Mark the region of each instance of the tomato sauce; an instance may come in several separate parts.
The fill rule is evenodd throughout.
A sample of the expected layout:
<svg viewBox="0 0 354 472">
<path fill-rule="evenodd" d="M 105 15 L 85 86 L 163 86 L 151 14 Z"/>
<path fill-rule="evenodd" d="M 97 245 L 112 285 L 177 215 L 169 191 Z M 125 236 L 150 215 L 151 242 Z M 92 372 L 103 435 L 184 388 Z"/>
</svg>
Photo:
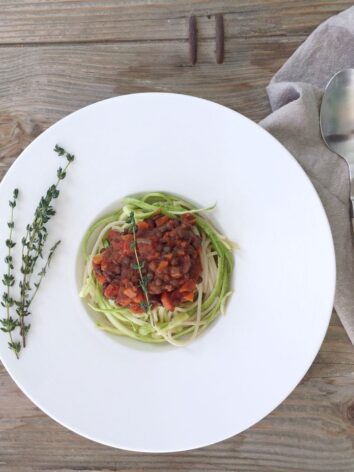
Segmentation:
<svg viewBox="0 0 354 472">
<path fill-rule="evenodd" d="M 96 278 L 103 288 L 103 293 L 106 298 L 114 300 L 117 305 L 128 308 L 136 313 L 143 313 L 146 298 L 141 287 L 141 279 L 134 250 L 135 245 L 142 274 L 147 285 L 147 292 L 150 303 L 154 306 L 163 305 L 167 310 L 172 310 L 182 302 L 192 302 L 196 297 L 196 285 L 201 282 L 202 267 L 200 262 L 201 238 L 193 231 L 196 221 L 195 217 L 191 212 L 174 219 L 160 213 L 136 224 L 136 241 L 134 245 L 134 234 L 128 231 L 122 232 L 110 230 L 107 235 L 109 246 L 93 257 L 93 267 Z"/>
</svg>

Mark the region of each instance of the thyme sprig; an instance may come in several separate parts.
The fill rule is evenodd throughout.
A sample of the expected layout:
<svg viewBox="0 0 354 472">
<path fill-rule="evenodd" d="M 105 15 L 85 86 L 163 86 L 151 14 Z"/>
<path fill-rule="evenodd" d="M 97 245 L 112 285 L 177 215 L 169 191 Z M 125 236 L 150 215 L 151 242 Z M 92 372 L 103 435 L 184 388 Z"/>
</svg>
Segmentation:
<svg viewBox="0 0 354 472">
<path fill-rule="evenodd" d="M 19 283 L 20 293 L 20 299 L 16 302 L 20 328 L 20 332 L 23 347 L 26 347 L 26 336 L 30 328 L 30 324 L 26 323 L 25 318 L 30 315 L 30 306 L 36 294 L 52 258 L 54 253 L 60 242 L 55 243 L 51 249 L 44 267 L 38 275 L 40 279 L 34 285 L 35 289 L 31 297 L 32 283 L 32 277 L 38 258 L 43 258 L 43 251 L 48 234 L 46 225 L 55 214 L 56 212 L 52 206 L 53 200 L 57 199 L 60 193 L 58 187 L 61 181 L 66 178 L 66 173 L 68 168 L 74 160 L 74 156 L 66 151 L 61 146 L 56 145 L 54 150 L 58 155 L 66 158 L 67 162 L 65 168 L 59 167 L 57 171 L 57 181 L 47 189 L 45 196 L 42 196 L 35 211 L 33 220 L 26 228 L 26 234 L 22 239 L 22 263 L 21 268 L 22 278 Z"/>
<path fill-rule="evenodd" d="M 1 329 L 3 332 L 8 333 L 9 337 L 8 347 L 14 352 L 18 359 L 21 346 L 18 341 L 14 341 L 13 334 L 18 325 L 18 321 L 11 316 L 10 310 L 13 306 L 15 302 L 11 294 L 11 289 L 15 283 L 15 278 L 13 274 L 14 265 L 13 261 L 12 250 L 16 244 L 13 240 L 14 220 L 14 208 L 16 207 L 19 190 L 15 189 L 13 192 L 13 199 L 9 201 L 10 213 L 10 219 L 7 224 L 9 228 L 9 238 L 5 241 L 8 251 L 5 260 L 7 267 L 7 272 L 3 276 L 2 282 L 5 288 L 4 292 L 3 292 L 1 305 L 6 309 L 6 318 L 0 319 Z"/>
<path fill-rule="evenodd" d="M 15 285 L 14 264 L 12 249 L 17 244 L 13 241 L 14 217 L 14 211 L 19 193 L 18 188 L 13 191 L 13 199 L 8 202 L 11 209 L 8 225 L 9 229 L 9 237 L 6 241 L 8 252 L 4 260 L 7 265 L 7 271 L 3 276 L 2 282 L 5 287 L 1 304 L 6 310 L 6 317 L 0 320 L 1 330 L 9 335 L 10 340 L 8 345 L 18 359 L 22 347 L 26 347 L 26 337 L 31 325 L 24 320 L 30 315 L 30 307 L 38 291 L 50 265 L 52 259 L 60 241 L 56 242 L 50 249 L 46 259 L 43 255 L 48 235 L 47 224 L 56 212 L 53 207 L 53 201 L 58 197 L 60 192 L 58 186 L 65 177 L 69 166 L 75 157 L 60 146 L 56 145 L 54 150 L 59 156 L 63 156 L 67 162 L 64 168 L 60 167 L 57 170 L 57 180 L 55 184 L 51 185 L 41 198 L 34 213 L 33 221 L 27 225 L 25 235 L 21 240 L 22 247 L 21 256 L 21 268 L 22 277 L 19 283 L 19 299 L 15 300 L 11 294 L 11 288 Z M 39 273 L 34 275 L 37 264 L 39 258 L 46 260 Z M 14 340 L 15 329 L 19 327 L 20 340 Z M 11 314 L 11 309 L 15 306 L 15 316 Z M 36 277 L 35 281 L 31 282 L 33 277 Z"/>
<path fill-rule="evenodd" d="M 134 212 L 132 211 L 127 218 L 127 222 L 129 226 L 129 230 L 133 235 L 133 240 L 131 243 L 131 248 L 135 254 L 136 263 L 132 265 L 132 268 L 138 270 L 139 274 L 139 285 L 145 297 L 145 301 L 140 302 L 140 305 L 145 312 L 148 313 L 150 312 L 152 305 L 149 298 L 148 293 L 148 281 L 147 276 L 143 275 L 142 270 L 144 266 L 144 261 L 140 262 L 137 250 L 137 241 L 136 236 L 137 224 L 136 224 Z"/>
</svg>

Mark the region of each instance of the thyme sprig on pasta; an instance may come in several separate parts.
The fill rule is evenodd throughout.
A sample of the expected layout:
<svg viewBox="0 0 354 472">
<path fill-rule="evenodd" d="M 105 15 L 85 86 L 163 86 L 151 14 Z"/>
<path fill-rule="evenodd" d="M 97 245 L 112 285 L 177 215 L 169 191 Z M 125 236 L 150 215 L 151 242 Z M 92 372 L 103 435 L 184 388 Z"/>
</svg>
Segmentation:
<svg viewBox="0 0 354 472">
<path fill-rule="evenodd" d="M 132 265 L 134 269 L 138 270 L 140 279 L 139 284 L 146 300 L 139 303 L 141 307 L 147 314 L 151 309 L 152 305 L 149 298 L 148 293 L 148 281 L 147 277 L 143 275 L 142 270 L 144 266 L 144 261 L 140 262 L 137 250 L 136 230 L 137 228 L 134 212 L 131 211 L 127 220 L 127 224 L 129 225 L 129 229 L 133 235 L 133 240 L 131 243 L 131 249 L 133 250 L 136 260 L 136 264 Z"/>
</svg>

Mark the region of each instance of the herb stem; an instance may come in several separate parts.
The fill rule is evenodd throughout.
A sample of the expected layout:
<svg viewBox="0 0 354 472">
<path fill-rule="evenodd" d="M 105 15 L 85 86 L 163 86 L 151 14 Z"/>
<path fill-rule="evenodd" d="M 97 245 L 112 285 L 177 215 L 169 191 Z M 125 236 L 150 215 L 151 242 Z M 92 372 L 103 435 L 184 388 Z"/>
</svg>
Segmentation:
<svg viewBox="0 0 354 472">
<path fill-rule="evenodd" d="M 11 254 L 12 246 L 10 243 L 8 246 L 8 253 L 7 260 L 9 261 L 7 265 L 7 274 L 9 278 L 11 275 L 11 267 L 13 267 L 11 260 L 12 256 Z M 12 241 L 12 238 L 14 226 L 14 205 L 11 205 L 10 221 L 10 225 L 9 240 Z M 11 297 L 10 296 L 10 284 L 8 284 L 6 294 L 7 292 L 6 314 L 6 316 L 9 323 L 10 320 L 10 303 L 9 301 Z M 12 331 L 9 331 L 9 336 L 11 345 L 14 345 L 13 337 L 12 335 Z M 18 360 L 19 358 L 19 352 L 15 349 L 15 354 L 17 358 Z M 16 200 L 15 198 L 14 201 Z"/>
<path fill-rule="evenodd" d="M 150 301 L 148 296 L 147 287 L 145 287 L 143 274 L 142 273 L 141 266 L 138 255 L 137 250 L 136 235 L 135 226 L 134 224 L 132 230 L 133 234 L 133 238 L 134 242 L 135 242 L 133 251 L 134 251 L 135 256 L 137 264 L 137 267 L 139 274 L 142 288 L 146 301 L 148 311 L 150 308 Z"/>
<path fill-rule="evenodd" d="M 13 224 L 14 218 L 14 206 L 11 206 L 10 221 L 10 225 L 9 240 L 12 241 L 13 230 L 14 226 Z M 9 302 L 10 298 L 10 284 L 8 284 L 6 294 L 7 292 L 7 298 L 8 302 L 6 304 L 6 315 L 8 322 L 10 319 L 10 306 Z M 9 243 L 8 250 L 8 261 L 11 261 L 11 251 L 12 247 Z M 8 266 L 7 270 L 7 274 L 9 278 L 11 274 L 11 266 L 10 262 L 6 265 Z M 11 344 L 13 345 L 13 340 L 12 331 L 9 331 L 9 336 Z M 19 354 L 16 350 L 15 354 L 18 360 Z"/>
</svg>

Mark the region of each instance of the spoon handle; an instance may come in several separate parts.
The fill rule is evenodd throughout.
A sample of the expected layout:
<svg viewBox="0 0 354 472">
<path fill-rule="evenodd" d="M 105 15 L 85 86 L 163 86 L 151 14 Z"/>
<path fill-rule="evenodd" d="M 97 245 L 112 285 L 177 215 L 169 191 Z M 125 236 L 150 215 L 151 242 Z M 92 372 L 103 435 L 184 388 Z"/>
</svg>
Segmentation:
<svg viewBox="0 0 354 472">
<path fill-rule="evenodd" d="M 354 218 L 354 161 L 352 160 L 348 161 L 347 161 L 349 169 L 350 185 L 350 191 L 351 209 L 351 216 L 353 220 Z"/>
</svg>

